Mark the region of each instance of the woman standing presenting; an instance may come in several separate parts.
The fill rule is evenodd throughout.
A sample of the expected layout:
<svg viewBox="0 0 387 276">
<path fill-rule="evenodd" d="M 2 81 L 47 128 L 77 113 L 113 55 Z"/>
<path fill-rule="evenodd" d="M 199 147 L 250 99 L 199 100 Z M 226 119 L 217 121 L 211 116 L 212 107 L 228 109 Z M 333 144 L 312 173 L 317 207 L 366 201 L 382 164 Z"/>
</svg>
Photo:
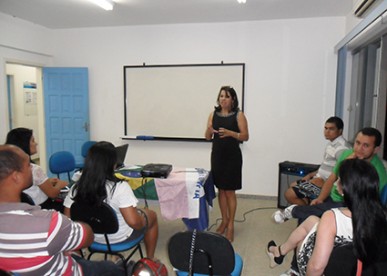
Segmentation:
<svg viewBox="0 0 387 276">
<path fill-rule="evenodd" d="M 234 221 L 237 205 L 237 203 L 235 191 L 241 189 L 242 167 L 242 155 L 239 145 L 241 141 L 247 141 L 249 137 L 247 120 L 244 114 L 239 108 L 239 104 L 236 92 L 231 86 L 222 86 L 217 98 L 217 105 L 214 111 L 209 116 L 205 138 L 209 140 L 213 139 L 212 145 L 211 162 L 211 170 L 213 175 L 215 186 L 219 189 L 218 198 L 222 219 L 222 221 L 216 232 L 220 234 L 226 233 L 226 238 L 232 242 L 234 238 Z"/>
</svg>

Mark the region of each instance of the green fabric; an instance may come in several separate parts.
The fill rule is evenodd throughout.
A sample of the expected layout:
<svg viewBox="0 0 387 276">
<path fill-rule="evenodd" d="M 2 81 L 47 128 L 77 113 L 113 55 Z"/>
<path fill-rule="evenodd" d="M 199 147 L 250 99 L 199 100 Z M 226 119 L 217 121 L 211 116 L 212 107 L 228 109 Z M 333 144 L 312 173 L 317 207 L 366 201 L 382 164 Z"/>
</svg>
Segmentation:
<svg viewBox="0 0 387 276">
<path fill-rule="evenodd" d="M 377 172 L 379 177 L 379 193 L 381 193 L 383 188 L 387 183 L 387 177 L 386 170 L 382 162 L 376 154 L 375 154 L 371 160 L 370 163 L 373 165 Z M 338 160 L 333 170 L 333 172 L 337 177 L 339 170 L 339 168 L 342 162 L 350 155 L 354 152 L 353 149 L 345 150 Z M 332 188 L 331 190 L 330 197 L 336 202 L 343 202 L 343 196 L 340 195 L 335 184 Z"/>
<path fill-rule="evenodd" d="M 158 200 L 158 197 L 155 185 L 155 182 L 153 178 L 145 177 L 147 178 L 142 178 L 141 175 L 142 166 L 137 166 L 137 168 L 123 169 L 119 170 L 115 175 L 120 179 L 127 181 L 131 187 L 136 197 L 149 200 Z M 145 196 L 143 195 L 145 190 Z"/>
<path fill-rule="evenodd" d="M 155 183 L 154 180 L 151 180 L 147 182 L 142 186 L 134 190 L 133 191 L 136 197 L 139 198 L 145 198 L 148 200 L 158 200 L 157 192 L 155 187 Z M 145 190 L 145 195 L 147 196 L 144 196 L 144 192 Z"/>
</svg>

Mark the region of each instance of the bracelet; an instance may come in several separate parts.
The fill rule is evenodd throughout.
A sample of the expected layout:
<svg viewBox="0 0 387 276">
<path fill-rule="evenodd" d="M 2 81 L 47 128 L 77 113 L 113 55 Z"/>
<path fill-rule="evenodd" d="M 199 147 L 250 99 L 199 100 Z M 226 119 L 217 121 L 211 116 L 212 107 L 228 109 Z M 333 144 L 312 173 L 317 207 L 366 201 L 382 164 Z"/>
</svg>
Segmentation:
<svg viewBox="0 0 387 276">
<path fill-rule="evenodd" d="M 240 135 L 240 133 L 237 133 L 237 138 L 239 141 Z"/>
</svg>

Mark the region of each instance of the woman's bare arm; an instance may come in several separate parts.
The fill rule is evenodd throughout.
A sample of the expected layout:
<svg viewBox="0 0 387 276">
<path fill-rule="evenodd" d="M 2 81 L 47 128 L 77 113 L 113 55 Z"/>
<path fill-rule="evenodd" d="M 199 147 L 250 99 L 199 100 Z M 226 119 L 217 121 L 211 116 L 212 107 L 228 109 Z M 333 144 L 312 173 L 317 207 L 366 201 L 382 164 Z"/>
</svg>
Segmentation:
<svg viewBox="0 0 387 276">
<path fill-rule="evenodd" d="M 323 215 L 318 226 L 315 246 L 311 257 L 307 265 L 307 276 L 323 275 L 324 270 L 328 263 L 331 253 L 333 249 L 336 232 L 336 223 L 335 216 L 333 211 L 326 211 Z"/>
<path fill-rule="evenodd" d="M 132 207 L 120 208 L 120 211 L 125 220 L 126 223 L 132 228 L 136 230 L 140 230 L 141 229 L 146 225 L 146 221 L 144 217 L 140 215 L 137 211 L 137 209 L 138 208 L 130 206 Z"/>
<path fill-rule="evenodd" d="M 48 179 L 38 186 L 49 198 L 56 198 L 59 194 L 61 189 L 68 185 L 69 184 L 65 181 L 55 178 L 48 178 Z"/>
</svg>

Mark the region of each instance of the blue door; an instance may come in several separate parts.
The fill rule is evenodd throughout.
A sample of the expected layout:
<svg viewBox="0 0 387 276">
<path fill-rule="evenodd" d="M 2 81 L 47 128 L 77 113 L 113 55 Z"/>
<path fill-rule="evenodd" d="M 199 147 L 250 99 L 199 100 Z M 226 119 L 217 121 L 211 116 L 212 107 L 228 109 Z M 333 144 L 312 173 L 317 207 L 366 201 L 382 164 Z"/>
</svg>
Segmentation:
<svg viewBox="0 0 387 276">
<path fill-rule="evenodd" d="M 43 71 L 44 104 L 46 139 L 46 147 L 47 161 L 54 152 L 65 150 L 74 154 L 76 163 L 83 161 L 81 150 L 82 144 L 90 139 L 89 130 L 89 109 L 88 86 L 88 68 L 53 68 L 45 67 Z"/>
</svg>

